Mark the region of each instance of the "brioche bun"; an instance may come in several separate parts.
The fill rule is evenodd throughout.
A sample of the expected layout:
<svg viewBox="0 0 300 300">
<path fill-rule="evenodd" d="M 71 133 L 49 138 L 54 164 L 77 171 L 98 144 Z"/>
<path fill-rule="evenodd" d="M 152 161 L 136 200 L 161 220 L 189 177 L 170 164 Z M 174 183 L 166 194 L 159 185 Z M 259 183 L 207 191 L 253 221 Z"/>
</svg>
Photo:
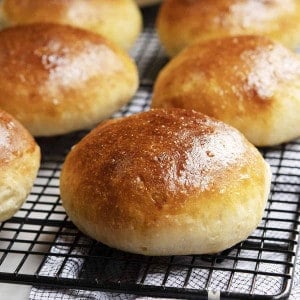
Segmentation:
<svg viewBox="0 0 300 300">
<path fill-rule="evenodd" d="M 97 34 L 77 28 L 65 25 L 45 23 L 38 23 L 8 28 L 0 32 L 0 107 L 14 116 L 35 136 L 48 136 L 62 134 L 81 129 L 87 128 L 94 125 L 111 114 L 129 101 L 136 91 L 138 84 L 138 75 L 136 65 L 127 54 L 109 41 Z"/>
<path fill-rule="evenodd" d="M 3 222 L 13 216 L 19 209 L 24 202 L 31 189 L 37 173 L 40 163 L 40 149 L 28 131 L 17 121 L 11 116 L 0 109 L 0 222 Z"/>
<path fill-rule="evenodd" d="M 196 110 L 234 126 L 244 134 L 248 140 L 257 146 L 269 146 L 279 144 L 293 139 L 300 136 L 300 60 L 298 55 L 265 37 L 255 36 L 239 36 L 210 41 L 205 43 L 198 43 L 188 47 L 162 69 L 155 83 L 152 102 L 152 108 L 161 108 L 176 107 Z"/>
<path fill-rule="evenodd" d="M 134 0 L 116 0 L 112 1 L 102 0 L 63 0 L 3 0 L 2 6 L 0 10 L 0 23 L 4 26 L 11 26 L 23 24 L 46 22 L 51 23 L 57 23 L 66 24 L 92 31 L 101 35 L 112 41 L 121 47 L 127 50 L 132 46 L 140 33 L 142 28 L 142 19 L 140 11 Z"/>
<path fill-rule="evenodd" d="M 80 141 L 67 156 L 61 172 L 60 187 L 63 206 L 70 218 L 84 233 L 105 244 L 126 251 L 147 255 L 175 255 L 212 253 L 224 250 L 245 239 L 256 228 L 262 217 L 270 187 L 270 172 L 269 167 L 256 148 L 249 143 L 237 130 L 197 112 L 178 109 L 153 110 L 123 118 L 108 121 L 100 125 Z"/>
<path fill-rule="evenodd" d="M 228 36 L 256 34 L 254 35 L 264 35 L 282 43 L 287 47 L 294 48 L 300 44 L 300 1 L 296 0 L 270 0 L 266 1 L 248 0 L 215 0 L 213 1 L 201 0 L 192 1 L 188 0 L 165 0 L 160 9 L 157 20 L 157 28 L 159 37 L 166 51 L 170 56 L 174 56 L 187 46 L 195 42 L 202 42 L 217 38 L 222 38 Z"/>
</svg>

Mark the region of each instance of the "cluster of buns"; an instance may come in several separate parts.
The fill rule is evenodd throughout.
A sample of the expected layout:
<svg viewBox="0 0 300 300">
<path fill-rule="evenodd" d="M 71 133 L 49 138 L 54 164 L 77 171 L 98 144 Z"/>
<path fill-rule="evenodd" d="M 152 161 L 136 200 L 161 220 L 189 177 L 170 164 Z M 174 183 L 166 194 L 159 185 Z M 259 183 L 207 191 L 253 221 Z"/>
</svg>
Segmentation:
<svg viewBox="0 0 300 300">
<path fill-rule="evenodd" d="M 58 1 L 54 0 L 37 1 L 33 0 L 16 1 L 12 0 L 2 0 L 0 6 L 0 23 L 3 28 L 0 32 L 0 153 L 1 174 L 0 187 L 0 221 L 6 220 L 16 212 L 25 199 L 31 188 L 36 175 L 40 160 L 38 146 L 32 136 L 51 136 L 91 127 L 108 117 L 131 99 L 137 88 L 139 79 L 136 65 L 125 50 L 130 49 L 141 30 L 142 22 L 140 10 L 134 0 L 121 0 L 111 1 L 93 0 L 89 1 L 79 0 Z"/>
<path fill-rule="evenodd" d="M 298 125 L 300 121 L 300 56 L 285 47 L 294 47 L 300 44 L 300 2 L 296 0 L 273 0 L 267 1 L 245 0 L 188 1 L 174 0 L 167 0 L 162 4 L 157 21 L 157 29 L 162 43 L 169 54 L 175 56 L 160 73 L 155 83 L 152 105 L 155 108 L 178 107 L 188 109 L 194 109 L 232 125 L 241 131 L 255 146 L 270 146 L 286 142 L 300 136 L 300 129 Z"/>
<path fill-rule="evenodd" d="M 300 5 L 298 1 L 287 1 L 221 0 L 211 1 L 165 0 L 160 7 L 157 22 L 158 35 L 167 53 L 171 56 L 176 55 L 161 71 L 154 85 L 152 104 L 152 110 L 129 117 L 109 121 L 98 126 L 70 151 L 63 166 L 61 178 L 61 195 L 66 211 L 75 224 L 85 233 L 109 246 L 139 254 L 152 255 L 201 254 L 221 251 L 246 238 L 257 226 L 262 216 L 270 188 L 270 168 L 254 146 L 270 146 L 288 141 L 300 136 L 300 57 L 287 48 L 293 48 L 300 42 Z"/>
<path fill-rule="evenodd" d="M 242 36 L 209 43 L 202 46 L 195 45 L 179 54 L 161 73 L 155 85 L 153 103 L 154 109 L 127 117 L 106 121 L 97 126 L 69 151 L 63 166 L 60 181 L 62 203 L 72 221 L 86 234 L 110 246 L 126 251 L 147 255 L 174 255 L 212 253 L 224 250 L 245 239 L 256 227 L 261 220 L 270 189 L 270 169 L 260 153 L 238 130 L 222 122 L 194 110 L 208 106 L 218 119 L 224 113 L 229 121 L 238 114 L 241 125 L 246 111 L 264 118 L 277 119 L 281 112 L 278 108 L 282 102 L 268 98 L 270 94 L 279 95 L 283 87 L 295 88 L 298 74 L 298 61 L 290 52 L 264 38 Z M 138 86 L 138 72 L 135 64 L 121 48 L 129 49 L 140 30 L 141 21 L 137 5 L 148 5 L 149 1 L 118 0 L 114 1 L 90 0 L 47 1 L 23 0 L 3 0 L 1 8 L 1 21 L 7 28 L 0 32 L 0 107 L 13 115 L 35 136 L 50 136 L 91 127 L 108 117 L 132 98 Z M 3 113 L 4 126 L 0 123 L 2 155 L 0 150 L 0 163 L 8 180 L 1 182 L 0 199 L 3 199 L 3 219 L 7 218 L 19 207 L 31 186 L 37 171 L 39 159 L 39 149 L 32 137 L 19 123 Z M 162 4 L 160 18 L 165 10 L 172 20 L 177 9 L 175 4 L 187 8 L 198 1 L 166 1 Z M 263 125 L 271 132 L 274 127 L 272 122 L 264 123 L 245 117 L 248 123 L 255 124 L 252 131 Z M 20 173 L 15 185 L 8 185 L 16 169 Z M 297 102 L 290 92 L 289 109 L 295 109 Z M 241 102 L 237 109 L 229 100 L 235 97 Z M 203 104 L 194 107 L 202 94 Z M 219 95 L 227 99 L 223 103 L 217 100 Z M 235 84 L 242 84 L 245 90 L 235 88 Z M 237 67 L 236 72 L 230 69 L 231 62 Z M 224 4 L 231 1 L 214 1 L 216 8 L 219 2 Z M 17 132 L 21 137 L 10 136 Z M 214 7 L 206 1 L 207 8 Z M 181 105 L 184 109 L 171 107 Z M 295 67 L 290 71 L 290 63 Z M 274 141 L 272 135 L 267 140 Z M 20 181 L 24 189 L 20 191 Z"/>
<path fill-rule="evenodd" d="M 284 8 L 283 1 L 187 1 L 165 0 L 161 5 L 157 22 L 158 34 L 168 54 L 173 55 L 186 48 L 172 60 L 160 73 L 155 84 L 152 102 L 153 110 L 101 123 L 71 149 L 63 165 L 60 182 L 62 202 L 71 220 L 86 234 L 108 245 L 122 250 L 145 255 L 175 255 L 213 253 L 224 250 L 245 239 L 256 227 L 261 220 L 270 189 L 270 168 L 254 145 L 272 145 L 295 137 L 299 134 L 294 123 L 300 121 L 298 112 L 299 60 L 292 52 L 266 37 L 254 35 L 267 32 L 290 45 L 295 46 L 297 27 L 292 27 L 298 18 L 294 13 L 298 8 L 295 1 L 289 1 Z M 252 13 L 255 5 L 262 9 L 258 15 Z M 278 28 L 283 29 L 285 23 L 290 30 L 283 34 Z M 233 125 L 236 129 L 222 122 Z"/>
</svg>

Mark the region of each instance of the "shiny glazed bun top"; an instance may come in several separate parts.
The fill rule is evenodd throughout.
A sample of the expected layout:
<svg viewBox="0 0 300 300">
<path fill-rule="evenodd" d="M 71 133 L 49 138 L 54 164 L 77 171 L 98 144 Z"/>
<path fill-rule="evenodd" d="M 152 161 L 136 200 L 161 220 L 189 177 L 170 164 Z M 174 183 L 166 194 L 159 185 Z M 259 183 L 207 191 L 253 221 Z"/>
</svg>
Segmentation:
<svg viewBox="0 0 300 300">
<path fill-rule="evenodd" d="M 15 0 L 3 0 L 0 6 L 0 23 L 4 26 L 11 26 L 24 24 L 45 22 L 67 24 L 89 30 L 102 35 L 114 42 L 124 49 L 130 49 L 141 31 L 142 23 L 142 18 L 138 7 L 134 0 L 115 0 L 111 1 L 103 0 Z"/>
<path fill-rule="evenodd" d="M 300 1 L 296 0 L 270 0 L 266 1 L 248 0 L 216 0 L 212 1 L 202 0 L 165 0 L 160 9 L 157 21 L 157 28 L 159 36 L 168 54 L 172 56 L 179 52 L 188 45 L 198 41 L 202 41 L 229 36 L 252 34 L 265 35 L 284 44 L 288 47 L 295 48 L 300 42 Z"/>
<path fill-rule="evenodd" d="M 0 107 L 13 115 L 35 136 L 45 136 L 62 134 L 92 126 L 110 115 L 130 100 L 138 87 L 138 75 L 136 66 L 132 59 L 123 51 L 106 39 L 97 34 L 77 28 L 65 25 L 45 23 L 38 23 L 8 28 L 0 31 Z"/>
<path fill-rule="evenodd" d="M 177 107 L 196 110 L 234 126 L 244 134 L 250 142 L 258 146 L 268 146 L 282 143 L 300 136 L 300 79 L 300 60 L 298 55 L 265 37 L 257 36 L 238 36 L 198 43 L 188 47 L 167 64 L 161 71 L 155 83 L 152 103 L 152 107 L 158 108 Z"/>
<path fill-rule="evenodd" d="M 0 111 L 0 222 L 2 222 L 14 215 L 23 203 L 31 189 L 37 173 L 40 163 L 40 149 L 28 131 L 16 120 L 12 116 L 1 110 Z"/>
<path fill-rule="evenodd" d="M 73 222 L 86 234 L 110 246 L 127 251 L 149 255 L 163 255 L 201 253 L 210 253 L 223 250 L 246 238 L 257 225 L 262 216 L 269 190 L 270 179 L 269 168 L 260 154 L 238 131 L 225 124 L 197 112 L 177 109 L 153 110 L 124 118 L 108 121 L 100 125 L 74 146 L 68 155 L 62 169 L 60 185 L 62 201 L 67 213 Z"/>
</svg>

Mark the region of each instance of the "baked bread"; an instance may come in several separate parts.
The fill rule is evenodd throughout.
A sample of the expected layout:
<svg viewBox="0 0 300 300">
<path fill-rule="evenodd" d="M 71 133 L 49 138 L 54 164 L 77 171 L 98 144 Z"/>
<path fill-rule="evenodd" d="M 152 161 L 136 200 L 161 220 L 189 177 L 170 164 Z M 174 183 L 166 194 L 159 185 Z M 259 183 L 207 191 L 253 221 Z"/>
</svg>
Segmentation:
<svg viewBox="0 0 300 300">
<path fill-rule="evenodd" d="M 45 23 L 36 23 L 8 28 L 0 32 L 0 107 L 16 117 L 34 136 L 46 136 L 62 134 L 92 126 L 110 115 L 130 100 L 138 87 L 138 75 L 136 65 L 127 54 L 109 41 L 97 34 L 77 28 L 65 25 Z"/>
<path fill-rule="evenodd" d="M 239 36 L 210 41 L 205 43 L 199 43 L 188 47 L 164 67 L 160 73 L 155 83 L 152 102 L 152 108 L 158 108 L 177 107 L 196 110 L 225 122 L 237 128 L 245 135 L 248 140 L 257 146 L 270 146 L 288 141 L 300 136 L 300 63 L 299 56 L 293 53 L 279 44 L 272 41 L 267 38 L 258 36 Z"/>
<path fill-rule="evenodd" d="M 0 222 L 3 222 L 13 216 L 19 209 L 24 202 L 31 189 L 37 173 L 40 163 L 40 149 L 28 131 L 17 121 L 11 116 L 0 109 Z"/>
<path fill-rule="evenodd" d="M 3 0 L 0 10 L 0 23 L 4 26 L 11 26 L 23 24 L 45 22 L 66 24 L 93 31 L 111 40 L 121 47 L 128 50 L 134 43 L 141 31 L 142 27 L 142 17 L 139 9 L 134 0 L 116 0 L 112 1 L 102 0 L 63 0 Z"/>
<path fill-rule="evenodd" d="M 287 47 L 294 48 L 300 44 L 300 1 L 296 0 L 270 0 L 266 1 L 248 0 L 216 0 L 212 1 L 202 0 L 165 0 L 160 9 L 157 20 L 157 30 L 161 41 L 167 53 L 172 57 L 188 45 L 197 42 L 202 42 L 217 38 L 221 38 L 229 36 L 254 34 L 257 35 L 264 35 L 282 43 Z"/>
<path fill-rule="evenodd" d="M 245 239 L 256 228 L 262 217 L 270 186 L 270 172 L 269 167 L 256 148 L 247 141 L 237 130 L 197 112 L 177 109 L 154 110 L 102 123 L 75 146 L 67 156 L 61 172 L 60 187 L 63 206 L 70 218 L 84 233 L 105 244 L 126 251 L 147 255 L 177 255 L 211 253 L 222 251 Z"/>
</svg>

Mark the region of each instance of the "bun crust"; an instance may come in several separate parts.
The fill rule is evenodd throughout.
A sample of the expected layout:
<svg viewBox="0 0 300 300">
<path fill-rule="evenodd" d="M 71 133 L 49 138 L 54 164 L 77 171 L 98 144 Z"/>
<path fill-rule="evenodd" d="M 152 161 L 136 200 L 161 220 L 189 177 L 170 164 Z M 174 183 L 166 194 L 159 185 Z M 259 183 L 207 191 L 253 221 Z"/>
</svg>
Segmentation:
<svg viewBox="0 0 300 300">
<path fill-rule="evenodd" d="M 168 54 L 172 57 L 188 45 L 197 42 L 202 42 L 217 38 L 222 38 L 227 36 L 246 35 L 253 34 L 266 36 L 282 43 L 287 47 L 294 48 L 300 44 L 300 4 L 298 0 L 270 0 L 266 1 L 246 0 L 216 0 L 212 1 L 202 0 L 165 0 L 160 9 L 157 20 L 157 28 L 159 36 Z"/>
<path fill-rule="evenodd" d="M 130 100 L 138 87 L 138 75 L 136 66 L 127 54 L 99 35 L 83 30 L 64 25 L 54 24 L 37 24 L 18 26 L 6 29 L 0 32 L 0 107 L 14 116 L 35 136 L 45 136 L 62 134 L 92 126 L 110 115 Z"/>
<path fill-rule="evenodd" d="M 237 128 L 246 136 L 249 141 L 258 146 L 266 146 L 283 143 L 300 136 L 300 130 L 298 125 L 300 121 L 300 63 L 299 56 L 280 45 L 264 37 L 254 36 L 239 36 L 210 41 L 205 43 L 199 43 L 188 47 L 170 62 L 160 73 L 155 83 L 152 103 L 152 107 L 157 108 L 177 107 L 196 110 L 225 122 Z"/>
<path fill-rule="evenodd" d="M 2 19 L 3 26 L 12 26 L 24 24 L 45 22 L 65 24 L 89 30 L 102 35 L 125 49 L 131 48 L 141 31 L 142 25 L 142 19 L 140 11 L 134 0 L 116 0 L 112 1 L 102 0 L 63 0 L 3 0 L 0 16 L 0 20 Z"/>
<path fill-rule="evenodd" d="M 37 173 L 40 163 L 40 149 L 26 129 L 10 115 L 0 110 L 0 222 L 2 222 L 14 215 L 24 202 L 31 189 Z"/>
<path fill-rule="evenodd" d="M 79 142 L 68 154 L 62 169 L 60 185 L 62 201 L 68 215 L 78 228 L 88 235 L 105 244 L 126 251 L 148 255 L 171 255 L 213 253 L 226 249 L 246 238 L 257 226 L 262 217 L 270 186 L 270 169 L 258 151 L 236 130 L 225 124 L 194 111 L 188 111 L 177 109 L 169 110 L 153 110 L 124 118 L 108 121 L 100 125 Z"/>
</svg>

